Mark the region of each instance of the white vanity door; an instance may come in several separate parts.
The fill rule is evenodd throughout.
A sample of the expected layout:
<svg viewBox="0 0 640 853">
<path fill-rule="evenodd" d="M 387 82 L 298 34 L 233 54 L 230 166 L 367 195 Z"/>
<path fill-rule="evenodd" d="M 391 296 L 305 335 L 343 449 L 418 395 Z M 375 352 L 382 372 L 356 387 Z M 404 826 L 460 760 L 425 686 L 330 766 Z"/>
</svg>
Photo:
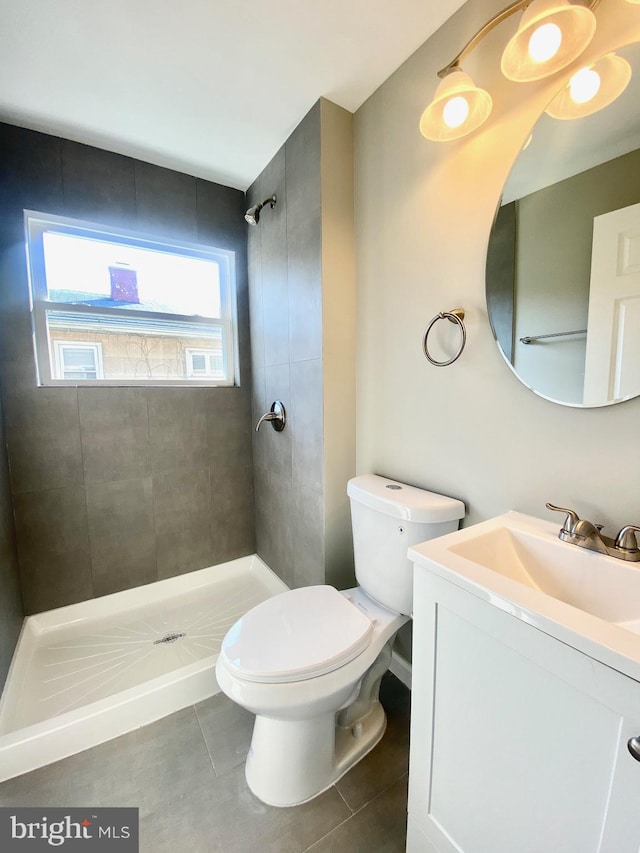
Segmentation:
<svg viewBox="0 0 640 853">
<path fill-rule="evenodd" d="M 640 734 L 640 685 L 536 629 L 521 620 L 418 567 L 415 580 L 411 751 L 407 853 L 616 853 L 637 853 L 640 849 L 640 765 L 627 750 L 628 739 Z"/>
</svg>

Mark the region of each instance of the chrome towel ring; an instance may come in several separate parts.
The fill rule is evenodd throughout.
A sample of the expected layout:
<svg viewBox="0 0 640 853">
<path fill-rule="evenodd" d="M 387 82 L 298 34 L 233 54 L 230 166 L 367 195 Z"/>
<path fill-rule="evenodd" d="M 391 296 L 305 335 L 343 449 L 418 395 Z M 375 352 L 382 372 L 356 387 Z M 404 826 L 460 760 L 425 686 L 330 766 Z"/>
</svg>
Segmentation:
<svg viewBox="0 0 640 853">
<path fill-rule="evenodd" d="M 436 366 L 448 366 L 455 362 L 460 356 L 466 344 L 466 330 L 463 322 L 465 314 L 464 309 L 455 309 L 445 312 L 441 312 L 434 316 L 426 328 L 423 339 L 423 347 L 424 355 L 430 363 Z M 461 334 L 461 340 L 460 345 L 456 353 L 448 360 L 439 361 L 433 358 L 428 349 L 428 336 L 431 330 L 437 321 L 445 318 L 451 322 L 459 326 Z"/>
</svg>

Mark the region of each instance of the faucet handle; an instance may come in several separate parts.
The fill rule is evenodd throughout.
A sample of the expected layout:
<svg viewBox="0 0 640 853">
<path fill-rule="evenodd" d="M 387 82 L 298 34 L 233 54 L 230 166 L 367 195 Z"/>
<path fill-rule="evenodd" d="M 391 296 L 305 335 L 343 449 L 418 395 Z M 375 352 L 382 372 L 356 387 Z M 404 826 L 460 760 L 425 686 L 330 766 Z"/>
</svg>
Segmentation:
<svg viewBox="0 0 640 853">
<path fill-rule="evenodd" d="M 625 525 L 620 531 L 616 537 L 615 542 L 615 547 L 623 550 L 632 551 L 638 551 L 638 546 L 635 534 L 636 531 L 640 533 L 640 527 L 635 525 Z"/>
<path fill-rule="evenodd" d="M 285 429 L 286 421 L 286 413 L 285 408 L 282 402 L 276 399 L 271 406 L 270 411 L 261 416 L 254 430 L 258 432 L 263 423 L 270 422 L 274 430 L 279 432 Z"/>
<path fill-rule="evenodd" d="M 551 510 L 566 513 L 566 517 L 562 529 L 568 533 L 571 533 L 580 520 L 578 514 L 573 510 L 556 506 L 550 503 L 546 503 L 546 507 Z"/>
</svg>

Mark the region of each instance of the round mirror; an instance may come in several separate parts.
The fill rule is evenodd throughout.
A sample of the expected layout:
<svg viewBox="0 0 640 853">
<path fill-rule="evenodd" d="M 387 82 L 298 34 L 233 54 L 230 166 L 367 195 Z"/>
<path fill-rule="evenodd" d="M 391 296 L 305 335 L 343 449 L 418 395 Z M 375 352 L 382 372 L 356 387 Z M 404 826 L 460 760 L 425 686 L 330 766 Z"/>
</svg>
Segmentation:
<svg viewBox="0 0 640 853">
<path fill-rule="evenodd" d="M 604 406 L 640 395 L 640 44 L 632 44 L 614 52 L 631 66 L 631 80 L 616 100 L 593 114 L 567 120 L 551 117 L 563 108 L 558 95 L 537 123 L 508 176 L 489 241 L 486 276 L 487 305 L 493 332 L 504 358 L 521 381 L 538 394 L 554 402 L 572 406 Z"/>
</svg>

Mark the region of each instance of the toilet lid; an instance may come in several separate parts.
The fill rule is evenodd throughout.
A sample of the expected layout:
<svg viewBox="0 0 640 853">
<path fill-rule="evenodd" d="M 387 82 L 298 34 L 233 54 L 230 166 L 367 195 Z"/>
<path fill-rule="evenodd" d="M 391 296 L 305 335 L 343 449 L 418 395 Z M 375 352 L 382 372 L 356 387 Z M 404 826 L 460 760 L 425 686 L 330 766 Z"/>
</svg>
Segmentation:
<svg viewBox="0 0 640 853">
<path fill-rule="evenodd" d="M 331 586 L 316 586 L 296 589 L 272 597 L 253 608 L 232 626 L 222 644 L 221 653 L 230 669 L 246 680 L 260 682 L 292 682 L 314 677 L 333 671 L 356 657 L 369 645 L 373 628 L 372 622 L 363 612 Z"/>
</svg>

